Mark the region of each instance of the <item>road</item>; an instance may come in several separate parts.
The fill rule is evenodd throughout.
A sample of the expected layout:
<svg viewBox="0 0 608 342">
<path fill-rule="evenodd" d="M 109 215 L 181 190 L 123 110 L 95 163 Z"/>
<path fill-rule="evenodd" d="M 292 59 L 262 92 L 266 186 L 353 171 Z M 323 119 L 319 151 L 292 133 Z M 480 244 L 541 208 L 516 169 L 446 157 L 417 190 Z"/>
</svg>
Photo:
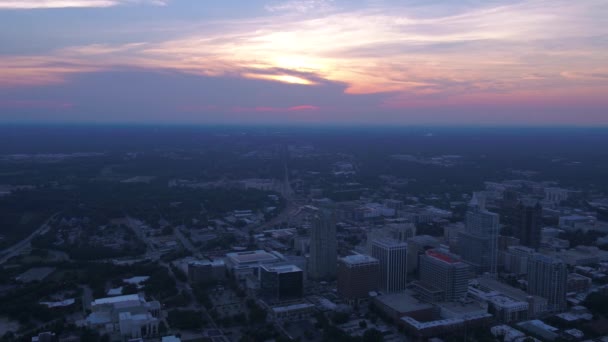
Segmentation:
<svg viewBox="0 0 608 342">
<path fill-rule="evenodd" d="M 29 248 L 32 240 L 47 228 L 48 223 L 60 213 L 58 212 L 52 215 L 35 231 L 29 236 L 23 240 L 1 252 L 3 256 L 0 259 L 0 265 L 3 264 L 13 257 L 14 257 L 20 254 L 27 248 Z"/>
<path fill-rule="evenodd" d="M 284 175 L 281 190 L 281 194 L 285 201 L 285 207 L 282 212 L 272 219 L 258 227 L 262 229 L 262 230 L 274 228 L 274 226 L 280 223 L 285 222 L 289 222 L 290 217 L 298 210 L 299 206 L 297 203 L 295 196 L 295 193 L 291 185 L 289 177 L 289 169 L 287 165 L 288 153 L 287 151 L 284 151 L 283 159 L 284 169 Z"/>
<path fill-rule="evenodd" d="M 180 228 L 174 228 L 174 235 L 179 239 L 183 246 L 185 248 L 191 252 L 194 257 L 201 258 L 203 257 L 202 253 L 191 243 L 189 239 L 184 236 Z"/>
</svg>

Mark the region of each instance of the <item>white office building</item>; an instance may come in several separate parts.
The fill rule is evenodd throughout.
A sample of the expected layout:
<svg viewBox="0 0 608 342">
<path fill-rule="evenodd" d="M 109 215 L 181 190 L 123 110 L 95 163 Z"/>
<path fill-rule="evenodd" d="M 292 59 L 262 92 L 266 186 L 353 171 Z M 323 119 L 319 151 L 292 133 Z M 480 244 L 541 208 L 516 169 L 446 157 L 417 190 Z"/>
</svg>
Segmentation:
<svg viewBox="0 0 608 342">
<path fill-rule="evenodd" d="M 91 304 L 91 313 L 86 319 L 86 325 L 90 328 L 98 330 L 101 334 L 120 335 L 121 338 L 126 339 L 149 337 L 158 335 L 158 329 L 160 313 L 160 303 L 156 301 L 147 302 L 142 294 L 134 294 L 121 296 L 96 299 Z"/>
<path fill-rule="evenodd" d="M 373 240 L 371 244 L 371 256 L 377 259 L 379 263 L 379 286 L 381 290 L 387 293 L 403 291 L 407 286 L 406 277 L 407 279 L 407 243 L 389 239 L 380 239 L 378 240 Z"/>
</svg>

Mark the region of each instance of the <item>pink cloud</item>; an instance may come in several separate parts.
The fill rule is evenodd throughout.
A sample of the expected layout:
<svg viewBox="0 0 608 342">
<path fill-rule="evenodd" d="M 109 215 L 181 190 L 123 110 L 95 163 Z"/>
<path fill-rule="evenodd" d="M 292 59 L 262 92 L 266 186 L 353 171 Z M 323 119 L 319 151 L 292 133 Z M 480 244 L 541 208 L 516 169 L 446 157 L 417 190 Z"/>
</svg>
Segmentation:
<svg viewBox="0 0 608 342">
<path fill-rule="evenodd" d="M 319 107 L 311 105 L 302 105 L 298 106 L 289 107 L 288 110 L 289 111 L 316 111 L 320 109 Z"/>
</svg>

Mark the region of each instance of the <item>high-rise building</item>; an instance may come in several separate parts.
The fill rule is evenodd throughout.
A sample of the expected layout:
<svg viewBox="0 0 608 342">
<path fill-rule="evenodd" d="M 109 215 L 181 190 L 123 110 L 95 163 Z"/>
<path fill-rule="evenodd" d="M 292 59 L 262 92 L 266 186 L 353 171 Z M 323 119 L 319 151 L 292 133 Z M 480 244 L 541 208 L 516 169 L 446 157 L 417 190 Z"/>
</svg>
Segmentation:
<svg viewBox="0 0 608 342">
<path fill-rule="evenodd" d="M 377 289 L 379 278 L 379 261 L 372 257 L 365 255 L 358 254 L 344 257 L 339 259 L 337 269 L 337 293 L 351 303 L 355 303 L 362 299 L 367 298 L 370 292 Z"/>
<path fill-rule="evenodd" d="M 540 247 L 542 223 L 542 207 L 538 201 L 535 204 L 520 202 L 517 207 L 516 212 L 515 236 L 519 239 L 521 244 L 528 247 L 536 249 Z"/>
<path fill-rule="evenodd" d="M 379 288 L 387 293 L 403 291 L 407 285 L 406 279 L 407 277 L 407 243 L 389 239 L 372 240 L 371 247 L 371 256 L 379 260 Z"/>
<path fill-rule="evenodd" d="M 376 240 L 385 239 L 391 239 L 395 240 L 399 242 L 407 242 L 408 239 L 416 236 L 416 226 L 411 222 L 400 219 L 398 220 L 392 220 L 393 222 L 388 223 L 383 226 L 379 228 L 375 228 L 368 232 L 367 237 L 368 241 L 367 246 L 368 251 L 371 251 L 371 245 L 372 241 Z"/>
<path fill-rule="evenodd" d="M 262 265 L 260 268 L 260 288 L 263 295 L 279 301 L 298 298 L 303 295 L 303 271 L 295 265 Z"/>
<path fill-rule="evenodd" d="M 434 237 L 427 235 L 420 235 L 409 238 L 407 241 L 408 245 L 407 268 L 408 273 L 412 273 L 416 272 L 419 268 L 419 256 L 423 255 L 427 249 L 436 248 L 440 246 L 440 242 Z"/>
<path fill-rule="evenodd" d="M 336 277 L 337 257 L 336 230 L 335 220 L 332 211 L 328 208 L 313 208 L 310 219 L 312 220 L 310 239 L 310 251 L 309 274 L 312 279 L 332 279 Z"/>
<path fill-rule="evenodd" d="M 535 250 L 531 248 L 523 246 L 510 246 L 504 254 L 504 267 L 505 271 L 519 275 L 527 274 L 528 260 L 531 257 L 535 254 Z"/>
<path fill-rule="evenodd" d="M 500 228 L 499 223 L 499 215 L 486 210 L 484 200 L 474 195 L 469 205 L 469 208 L 466 214 L 465 230 L 459 233 L 458 242 L 459 240 L 459 252 L 463 260 L 473 266 L 477 272 L 481 273 L 486 272 L 493 274 L 497 274 L 498 256 L 498 237 Z"/>
<path fill-rule="evenodd" d="M 528 294 L 537 295 L 547 299 L 549 310 L 553 312 L 563 311 L 566 307 L 566 297 L 568 273 L 567 266 L 562 260 L 537 253 L 528 258 L 527 276 L 528 284 Z"/>
<path fill-rule="evenodd" d="M 420 281 L 422 284 L 429 285 L 442 291 L 441 298 L 445 301 L 456 301 L 465 297 L 468 290 L 468 283 L 470 272 L 469 266 L 463 262 L 446 253 L 433 249 L 427 250 L 424 255 L 420 256 Z"/>
</svg>

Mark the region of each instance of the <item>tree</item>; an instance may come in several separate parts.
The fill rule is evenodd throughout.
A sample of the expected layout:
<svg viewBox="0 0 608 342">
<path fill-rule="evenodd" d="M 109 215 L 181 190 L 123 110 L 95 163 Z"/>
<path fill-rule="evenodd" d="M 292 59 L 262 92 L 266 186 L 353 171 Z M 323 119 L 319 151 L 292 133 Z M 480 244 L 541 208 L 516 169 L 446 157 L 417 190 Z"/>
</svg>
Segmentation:
<svg viewBox="0 0 608 342">
<path fill-rule="evenodd" d="M 350 315 L 346 313 L 340 312 L 335 312 L 332 316 L 332 320 L 334 324 L 338 325 L 343 324 L 348 322 Z"/>
<path fill-rule="evenodd" d="M 172 328 L 189 330 L 200 329 L 205 322 L 202 317 L 202 312 L 193 310 L 169 310 L 167 321 Z"/>
<path fill-rule="evenodd" d="M 381 342 L 385 339 L 384 338 L 382 334 L 379 330 L 375 329 L 367 329 L 363 335 L 363 342 Z"/>
</svg>

